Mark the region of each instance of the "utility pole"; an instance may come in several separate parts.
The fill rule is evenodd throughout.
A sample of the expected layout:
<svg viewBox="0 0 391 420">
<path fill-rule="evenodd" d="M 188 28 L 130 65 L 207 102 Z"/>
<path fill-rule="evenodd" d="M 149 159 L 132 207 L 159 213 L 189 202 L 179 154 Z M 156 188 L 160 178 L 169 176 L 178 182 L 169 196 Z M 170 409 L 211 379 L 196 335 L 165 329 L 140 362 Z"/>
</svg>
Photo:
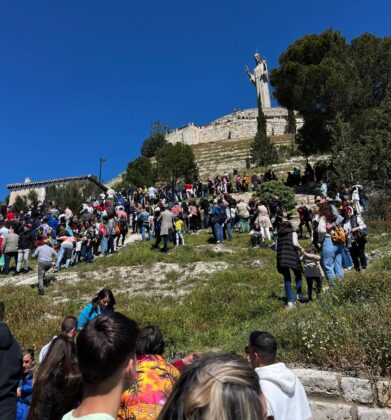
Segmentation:
<svg viewBox="0 0 391 420">
<path fill-rule="evenodd" d="M 102 157 L 100 157 L 99 160 L 100 163 L 99 168 L 99 182 L 102 182 L 102 166 L 105 161 L 106 163 L 106 159 Z"/>
</svg>

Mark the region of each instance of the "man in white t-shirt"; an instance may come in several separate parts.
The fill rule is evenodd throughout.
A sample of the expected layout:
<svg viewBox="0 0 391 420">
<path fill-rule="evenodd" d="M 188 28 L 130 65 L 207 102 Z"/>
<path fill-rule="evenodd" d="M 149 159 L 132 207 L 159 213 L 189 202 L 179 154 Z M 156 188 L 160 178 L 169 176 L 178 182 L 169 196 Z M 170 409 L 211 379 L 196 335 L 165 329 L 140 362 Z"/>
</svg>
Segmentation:
<svg viewBox="0 0 391 420">
<path fill-rule="evenodd" d="M 61 329 L 60 334 L 68 336 L 73 342 L 77 329 L 77 320 L 76 318 L 72 316 L 67 316 L 63 321 L 61 325 Z M 51 344 L 57 337 L 58 336 L 54 336 L 52 340 L 44 346 L 43 347 L 40 352 L 38 361 L 40 365 L 42 362 L 45 358 Z"/>
<path fill-rule="evenodd" d="M 62 420 L 116 420 L 122 394 L 134 379 L 136 374 L 136 364 L 135 359 L 136 343 L 139 330 L 136 322 L 117 312 L 114 312 L 94 319 L 83 328 L 77 339 L 77 349 L 79 365 L 83 381 L 83 397 L 79 406 L 74 410 L 64 415 Z"/>
<path fill-rule="evenodd" d="M 245 350 L 251 363 L 259 377 L 260 386 L 267 403 L 267 420 L 306 420 L 313 419 L 304 387 L 297 376 L 282 363 L 276 363 L 277 344 L 275 338 L 267 332 L 255 331 L 250 334 L 249 343 Z"/>
</svg>

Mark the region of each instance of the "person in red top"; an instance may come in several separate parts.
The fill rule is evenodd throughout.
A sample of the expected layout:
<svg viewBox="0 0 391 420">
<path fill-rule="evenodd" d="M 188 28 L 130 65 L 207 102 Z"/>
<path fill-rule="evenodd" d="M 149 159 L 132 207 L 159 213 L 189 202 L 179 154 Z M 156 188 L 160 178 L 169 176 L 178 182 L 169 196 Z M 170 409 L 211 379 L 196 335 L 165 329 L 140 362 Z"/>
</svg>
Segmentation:
<svg viewBox="0 0 391 420">
<path fill-rule="evenodd" d="M 187 193 L 187 198 L 192 198 L 193 196 L 193 187 L 191 183 L 186 183 L 185 185 L 186 195 Z"/>
<path fill-rule="evenodd" d="M 15 219 L 15 215 L 12 211 L 10 207 L 8 208 L 7 209 L 7 213 L 6 217 L 7 221 L 13 221 Z"/>
<path fill-rule="evenodd" d="M 175 202 L 174 206 L 172 207 L 171 212 L 175 215 L 173 216 L 178 216 L 181 212 L 182 214 L 182 208 L 179 204 L 178 202 Z"/>
</svg>

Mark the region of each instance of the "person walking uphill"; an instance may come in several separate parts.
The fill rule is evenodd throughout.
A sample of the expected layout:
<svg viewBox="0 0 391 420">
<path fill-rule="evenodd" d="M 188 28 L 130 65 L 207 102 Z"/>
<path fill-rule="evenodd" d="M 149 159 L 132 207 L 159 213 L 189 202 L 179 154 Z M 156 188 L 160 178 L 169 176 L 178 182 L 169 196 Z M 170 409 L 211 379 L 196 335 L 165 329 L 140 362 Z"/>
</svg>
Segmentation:
<svg viewBox="0 0 391 420">
<path fill-rule="evenodd" d="M 284 285 L 287 301 L 287 307 L 293 307 L 295 302 L 295 296 L 292 290 L 291 281 L 291 269 L 295 276 L 297 297 L 300 301 L 302 298 L 302 293 L 301 289 L 302 281 L 302 269 L 299 257 L 298 250 L 302 251 L 302 248 L 299 243 L 297 233 L 293 231 L 292 224 L 288 221 L 284 221 L 280 226 L 277 235 L 278 236 L 277 243 L 277 269 L 279 273 L 283 275 L 284 281 Z"/>
<path fill-rule="evenodd" d="M 160 235 L 163 241 L 163 247 L 162 252 L 166 253 L 168 250 L 168 238 L 173 229 L 173 215 L 171 211 L 166 208 L 162 212 L 160 216 L 160 220 L 159 220 L 161 224 Z"/>
<path fill-rule="evenodd" d="M 2 254 L 4 254 L 5 263 L 4 268 L 4 274 L 8 274 L 10 270 L 10 262 L 13 257 L 15 261 L 15 267 L 17 267 L 18 250 L 19 236 L 14 232 L 14 228 L 11 226 L 8 231 L 7 236 L 3 239 L 2 246 Z"/>
<path fill-rule="evenodd" d="M 38 258 L 38 279 L 39 295 L 43 296 L 45 294 L 44 287 L 44 282 L 45 274 L 52 266 L 52 261 L 53 257 L 57 257 L 57 253 L 49 245 L 49 241 L 50 240 L 46 239 L 43 241 L 43 245 L 39 246 L 34 252 L 33 257 Z"/>
<path fill-rule="evenodd" d="M 22 263 L 24 261 L 24 271 L 25 273 L 29 271 L 28 264 L 29 256 L 32 249 L 34 245 L 34 236 L 31 230 L 32 226 L 31 224 L 25 224 L 23 227 L 23 231 L 19 234 L 18 249 L 18 258 L 16 272 L 19 273 L 21 269 Z"/>
</svg>

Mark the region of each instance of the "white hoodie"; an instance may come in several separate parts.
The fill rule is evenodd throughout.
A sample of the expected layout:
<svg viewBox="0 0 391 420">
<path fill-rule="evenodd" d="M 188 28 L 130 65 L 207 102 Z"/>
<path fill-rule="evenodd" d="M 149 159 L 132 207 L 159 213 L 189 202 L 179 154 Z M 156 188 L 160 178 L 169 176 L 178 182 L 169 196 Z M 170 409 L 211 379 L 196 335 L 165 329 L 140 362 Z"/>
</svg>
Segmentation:
<svg viewBox="0 0 391 420">
<path fill-rule="evenodd" d="M 257 368 L 255 370 L 260 380 L 260 386 L 267 402 L 267 416 L 273 416 L 275 420 L 307 420 L 312 418 L 312 416 L 304 387 L 297 376 L 293 372 L 288 369 L 284 363 L 276 363 L 271 365 Z"/>
</svg>

